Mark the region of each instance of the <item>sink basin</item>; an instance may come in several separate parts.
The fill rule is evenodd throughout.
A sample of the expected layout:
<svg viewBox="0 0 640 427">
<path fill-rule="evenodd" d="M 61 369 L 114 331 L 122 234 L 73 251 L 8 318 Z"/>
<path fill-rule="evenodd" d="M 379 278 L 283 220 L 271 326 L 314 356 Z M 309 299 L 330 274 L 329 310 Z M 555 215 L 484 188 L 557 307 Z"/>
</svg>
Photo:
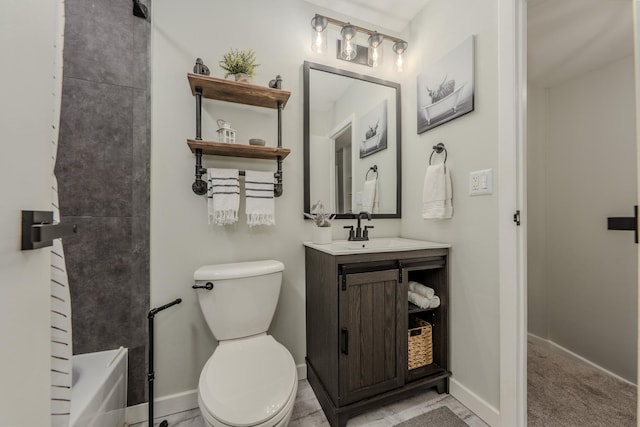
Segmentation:
<svg viewBox="0 0 640 427">
<path fill-rule="evenodd" d="M 374 238 L 367 241 L 356 241 L 338 240 L 334 241 L 329 244 L 317 244 L 310 242 L 304 242 L 304 245 L 332 255 L 341 255 L 388 252 L 406 251 L 427 249 L 450 248 L 449 244 L 440 243 L 409 239 L 397 237 L 389 238 Z"/>
</svg>

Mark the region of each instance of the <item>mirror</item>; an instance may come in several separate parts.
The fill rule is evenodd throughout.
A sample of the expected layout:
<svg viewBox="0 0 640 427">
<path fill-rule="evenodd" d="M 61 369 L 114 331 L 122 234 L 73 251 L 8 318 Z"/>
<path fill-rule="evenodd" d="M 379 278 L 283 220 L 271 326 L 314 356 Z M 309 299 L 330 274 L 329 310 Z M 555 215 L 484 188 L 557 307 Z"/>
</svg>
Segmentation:
<svg viewBox="0 0 640 427">
<path fill-rule="evenodd" d="M 372 218 L 401 218 L 401 168 L 400 164 L 401 126 L 400 84 L 319 64 L 304 62 L 304 212 L 310 212 L 311 205 L 322 199 L 325 210 L 336 214 L 336 218 L 354 218 L 357 213 L 364 211 L 372 213 Z"/>
</svg>

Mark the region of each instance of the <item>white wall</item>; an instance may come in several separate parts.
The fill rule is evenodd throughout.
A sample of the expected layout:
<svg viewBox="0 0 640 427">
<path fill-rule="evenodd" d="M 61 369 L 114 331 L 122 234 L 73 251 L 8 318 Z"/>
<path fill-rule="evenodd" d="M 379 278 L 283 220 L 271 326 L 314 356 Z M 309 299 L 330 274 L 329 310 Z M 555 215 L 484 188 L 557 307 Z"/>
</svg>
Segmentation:
<svg viewBox="0 0 640 427">
<path fill-rule="evenodd" d="M 530 332 L 552 341 L 631 381 L 636 382 L 637 304 L 637 248 L 631 232 L 608 231 L 606 218 L 612 216 L 633 216 L 633 205 L 637 204 L 634 77 L 633 57 L 628 57 L 548 89 L 544 105 L 545 117 L 528 117 L 533 128 L 546 130 L 530 143 L 529 154 L 540 149 L 547 153 L 529 157 L 529 170 L 547 179 L 529 181 L 529 207 L 537 207 L 530 210 L 529 248 L 535 247 L 538 256 L 529 259 L 529 267 L 537 274 L 529 275 L 529 295 L 539 295 L 529 305 Z M 536 319 L 546 318 L 546 325 Z M 531 144 L 540 144 L 540 148 L 532 148 Z"/>
<path fill-rule="evenodd" d="M 201 368 L 214 349 L 216 343 L 204 321 L 194 292 L 191 288 L 193 271 L 202 265 L 256 259 L 275 258 L 285 263 L 285 271 L 279 306 L 270 332 L 290 350 L 297 364 L 303 364 L 305 355 L 304 256 L 302 241 L 311 239 L 313 225 L 302 218 L 303 200 L 302 66 L 305 59 L 398 82 L 390 60 L 382 69 L 375 71 L 337 60 L 330 55 L 314 55 L 310 49 L 310 20 L 315 12 L 325 12 L 298 0 L 259 2 L 223 0 L 157 0 L 153 2 L 152 41 L 151 243 L 151 306 L 155 307 L 180 296 L 184 303 L 156 316 L 156 395 L 160 397 L 195 389 Z M 223 76 L 216 63 L 230 47 L 255 50 L 259 64 L 255 84 L 265 84 L 278 73 L 283 77 L 283 88 L 293 93 L 283 113 L 283 145 L 293 150 L 284 161 L 284 195 L 276 200 L 276 227 L 249 230 L 243 212 L 236 226 L 210 228 L 207 224 L 205 199 L 192 194 L 194 158 L 184 141 L 195 136 L 195 103 L 187 82 L 186 73 L 191 71 L 196 57 L 202 57 L 214 76 Z M 276 139 L 276 111 L 242 106 L 203 99 L 203 135 L 205 139 L 215 136 L 217 118 L 228 120 L 238 132 L 238 141 L 246 141 L 252 137 L 262 137 L 273 147 Z M 206 157 L 205 166 L 275 170 L 275 162 Z M 399 235 L 400 220 L 374 220 L 376 237 Z M 334 238 L 346 238 L 346 232 L 341 227 L 354 221 L 337 221 L 333 228 Z M 335 14 L 328 14 L 339 19 L 346 18 Z M 348 18 L 356 25 L 357 19 Z"/>
<path fill-rule="evenodd" d="M 403 82 L 403 201 L 402 236 L 444 242 L 452 244 L 450 270 L 451 296 L 451 366 L 454 382 L 463 386 L 495 409 L 499 407 L 499 347 L 498 208 L 498 187 L 491 196 L 468 197 L 468 173 L 474 170 L 492 168 L 497 179 L 498 151 L 498 66 L 497 1 L 445 0 L 431 0 L 426 7 L 411 23 L 411 38 L 408 53 L 407 79 Z M 475 81 L 476 85 L 475 111 L 417 136 L 416 109 L 416 74 L 426 71 L 429 66 L 461 43 L 472 34 L 476 35 Z M 454 217 L 450 220 L 422 220 L 421 215 L 421 202 L 424 174 L 432 148 L 438 142 L 443 142 L 448 150 L 447 164 L 452 170 Z"/>
<path fill-rule="evenodd" d="M 547 162 L 553 153 L 549 151 L 548 142 L 548 90 L 529 83 L 527 94 L 527 213 L 528 234 L 527 239 L 527 278 L 528 332 L 541 337 L 548 337 L 547 291 L 548 287 L 546 268 L 548 259 L 547 244 L 547 210 L 548 206 L 545 201 L 547 188 Z"/>
<path fill-rule="evenodd" d="M 50 259 L 50 250 L 44 249 L 24 252 L 20 250 L 21 224 L 21 209 L 49 210 L 52 165 L 51 150 L 53 109 L 55 41 L 59 2 L 43 2 L 35 0 L 3 1 L 0 14 L 0 50 L 3 56 L 2 78 L 0 83 L 0 192 L 2 199 L 0 206 L 0 288 L 2 295 L 0 302 L 0 339 L 2 346 L 0 353 L 0 426 L 45 426 L 50 424 Z"/>
</svg>

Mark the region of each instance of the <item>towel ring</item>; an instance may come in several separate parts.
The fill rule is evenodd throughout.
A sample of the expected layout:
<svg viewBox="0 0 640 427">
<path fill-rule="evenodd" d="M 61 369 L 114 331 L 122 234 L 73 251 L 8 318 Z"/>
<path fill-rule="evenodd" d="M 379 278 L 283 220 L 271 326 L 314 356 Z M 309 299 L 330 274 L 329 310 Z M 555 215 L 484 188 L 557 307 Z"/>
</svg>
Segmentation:
<svg viewBox="0 0 640 427">
<path fill-rule="evenodd" d="M 365 180 L 369 180 L 368 179 L 369 172 L 373 171 L 375 174 L 376 180 L 378 177 L 378 169 L 377 165 L 372 165 L 374 166 L 370 167 L 366 174 L 365 179 Z"/>
<path fill-rule="evenodd" d="M 440 142 L 432 147 L 433 149 L 429 159 L 429 165 L 433 164 L 432 163 L 432 158 L 434 153 L 438 153 L 438 154 L 442 153 L 443 150 L 445 154 L 445 157 L 443 163 L 444 164 L 446 164 L 446 162 L 448 154 L 446 149 L 443 143 Z"/>
</svg>

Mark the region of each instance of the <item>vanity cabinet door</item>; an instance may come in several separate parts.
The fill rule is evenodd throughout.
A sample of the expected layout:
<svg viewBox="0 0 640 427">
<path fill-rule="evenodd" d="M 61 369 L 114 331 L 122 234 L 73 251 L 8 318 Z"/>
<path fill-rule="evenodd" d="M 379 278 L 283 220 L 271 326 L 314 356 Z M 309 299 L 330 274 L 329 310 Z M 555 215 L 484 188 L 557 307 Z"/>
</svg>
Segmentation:
<svg viewBox="0 0 640 427">
<path fill-rule="evenodd" d="M 339 338 L 340 342 L 339 371 L 339 405 L 347 404 L 403 385 L 403 347 L 399 343 L 403 337 L 405 316 L 407 308 L 406 297 L 406 292 L 399 281 L 399 271 L 394 269 L 379 271 L 347 274 L 340 276 L 339 305 Z"/>
</svg>

